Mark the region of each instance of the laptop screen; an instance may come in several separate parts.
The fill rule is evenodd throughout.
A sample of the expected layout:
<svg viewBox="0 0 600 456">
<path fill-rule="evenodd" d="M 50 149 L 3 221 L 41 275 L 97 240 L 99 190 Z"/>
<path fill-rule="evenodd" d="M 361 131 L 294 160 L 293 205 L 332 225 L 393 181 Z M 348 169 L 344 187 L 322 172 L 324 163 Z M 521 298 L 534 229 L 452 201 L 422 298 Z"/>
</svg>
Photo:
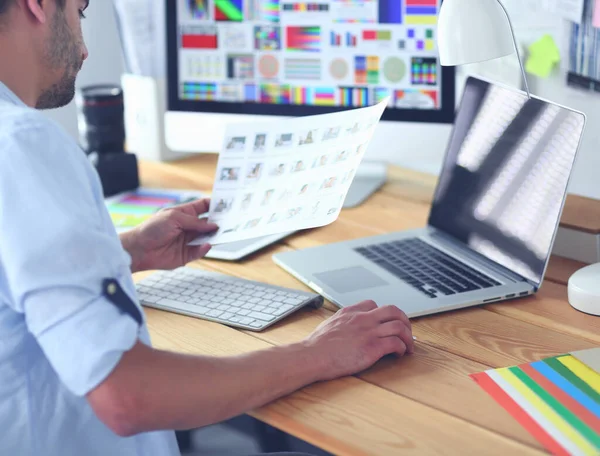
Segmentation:
<svg viewBox="0 0 600 456">
<path fill-rule="evenodd" d="M 446 155 L 444 166 L 436 191 L 430 217 L 429 224 L 461 241 L 477 252 L 537 284 L 541 284 L 560 217 L 569 179 L 585 124 L 585 116 L 580 113 L 536 98 L 528 99 L 525 94 L 470 77 L 467 82 Z"/>
</svg>

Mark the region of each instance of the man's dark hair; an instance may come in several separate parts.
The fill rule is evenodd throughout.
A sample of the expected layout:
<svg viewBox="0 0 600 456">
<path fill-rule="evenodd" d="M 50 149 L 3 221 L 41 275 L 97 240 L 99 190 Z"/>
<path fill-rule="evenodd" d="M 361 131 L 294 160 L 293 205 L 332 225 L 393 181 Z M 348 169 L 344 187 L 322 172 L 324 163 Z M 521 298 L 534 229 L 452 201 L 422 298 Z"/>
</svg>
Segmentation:
<svg viewBox="0 0 600 456">
<path fill-rule="evenodd" d="M 0 16 L 4 14 L 8 9 L 11 3 L 13 3 L 14 0 L 0 0 Z"/>
</svg>

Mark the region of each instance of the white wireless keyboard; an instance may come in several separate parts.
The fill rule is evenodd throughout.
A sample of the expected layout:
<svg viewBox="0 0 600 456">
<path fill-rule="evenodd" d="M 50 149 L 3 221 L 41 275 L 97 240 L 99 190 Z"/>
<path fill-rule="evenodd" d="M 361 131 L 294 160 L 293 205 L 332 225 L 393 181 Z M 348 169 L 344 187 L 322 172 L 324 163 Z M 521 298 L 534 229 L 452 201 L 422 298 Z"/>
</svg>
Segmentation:
<svg viewBox="0 0 600 456">
<path fill-rule="evenodd" d="M 280 320 L 302 307 L 310 305 L 318 309 L 323 303 L 323 298 L 316 294 L 279 287 L 188 267 L 184 267 L 171 271 L 160 271 L 144 279 L 136 284 L 139 299 L 142 305 L 183 314 L 253 331 L 260 331 Z"/>
</svg>

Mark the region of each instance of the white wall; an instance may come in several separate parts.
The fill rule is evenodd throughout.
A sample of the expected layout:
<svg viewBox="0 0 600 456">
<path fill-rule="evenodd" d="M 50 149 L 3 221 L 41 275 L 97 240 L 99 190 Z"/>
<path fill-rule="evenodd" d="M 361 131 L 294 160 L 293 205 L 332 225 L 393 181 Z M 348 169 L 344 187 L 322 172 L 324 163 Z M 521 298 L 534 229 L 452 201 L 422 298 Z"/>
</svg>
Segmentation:
<svg viewBox="0 0 600 456">
<path fill-rule="evenodd" d="M 83 33 L 90 54 L 78 78 L 77 87 L 93 84 L 106 83 L 119 84 L 123 67 L 117 27 L 113 11 L 112 0 L 97 0 L 91 2 L 86 14 L 87 18 L 83 22 Z M 73 102 L 66 107 L 54 110 L 46 111 L 47 115 L 59 123 L 74 137 L 78 136 L 75 104 Z"/>
</svg>

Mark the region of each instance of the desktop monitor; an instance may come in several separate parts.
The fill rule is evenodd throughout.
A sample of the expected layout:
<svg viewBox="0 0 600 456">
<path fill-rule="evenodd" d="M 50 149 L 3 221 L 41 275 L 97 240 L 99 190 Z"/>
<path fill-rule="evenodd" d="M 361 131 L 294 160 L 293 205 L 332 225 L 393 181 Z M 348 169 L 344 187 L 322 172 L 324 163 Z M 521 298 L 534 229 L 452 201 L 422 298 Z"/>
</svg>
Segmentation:
<svg viewBox="0 0 600 456">
<path fill-rule="evenodd" d="M 385 167 L 374 164 L 375 159 L 389 160 L 390 156 L 405 154 L 418 161 L 420 155 L 428 155 L 432 138 L 438 138 L 437 155 L 442 158 L 449 127 L 441 133 L 437 125 L 453 123 L 455 108 L 455 69 L 439 65 L 436 46 L 436 24 L 441 0 L 320 0 L 312 1 L 276 0 L 175 0 L 167 2 L 168 111 L 165 120 L 167 146 L 176 152 L 218 152 L 221 148 L 226 123 L 259 119 L 320 114 L 371 105 L 390 95 L 390 103 L 374 136 L 363 166 L 355 178 L 356 189 L 364 178 L 362 193 L 370 193 L 385 181 Z M 351 189 L 347 202 L 354 197 Z"/>
</svg>

